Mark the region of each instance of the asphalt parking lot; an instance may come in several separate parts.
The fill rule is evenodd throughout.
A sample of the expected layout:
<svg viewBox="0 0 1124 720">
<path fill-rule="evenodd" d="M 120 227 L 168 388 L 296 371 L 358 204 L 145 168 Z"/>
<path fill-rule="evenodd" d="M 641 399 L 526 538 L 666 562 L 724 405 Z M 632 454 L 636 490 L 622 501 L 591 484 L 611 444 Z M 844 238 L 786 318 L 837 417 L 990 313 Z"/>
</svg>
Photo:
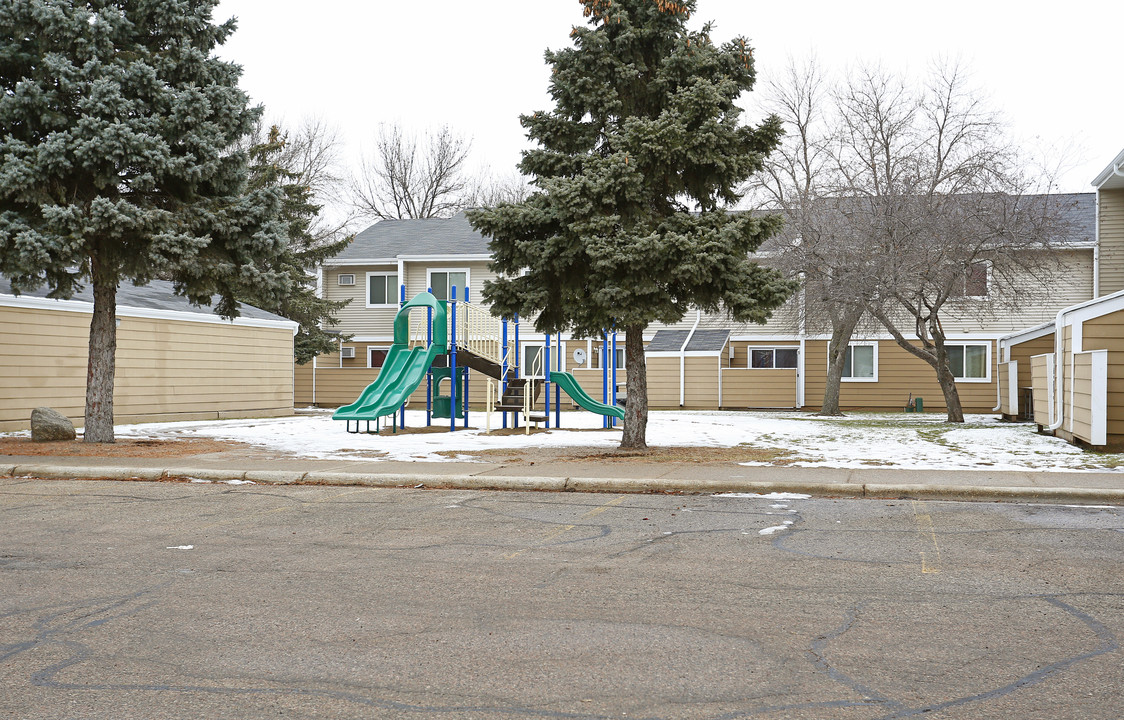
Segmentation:
<svg viewBox="0 0 1124 720">
<path fill-rule="evenodd" d="M 1118 718 L 1124 703 L 1124 569 L 1124 512 L 1122 508 L 879 500 L 455 491 L 342 487 L 38 480 L 0 479 L 0 718 L 494 718 Z"/>
</svg>

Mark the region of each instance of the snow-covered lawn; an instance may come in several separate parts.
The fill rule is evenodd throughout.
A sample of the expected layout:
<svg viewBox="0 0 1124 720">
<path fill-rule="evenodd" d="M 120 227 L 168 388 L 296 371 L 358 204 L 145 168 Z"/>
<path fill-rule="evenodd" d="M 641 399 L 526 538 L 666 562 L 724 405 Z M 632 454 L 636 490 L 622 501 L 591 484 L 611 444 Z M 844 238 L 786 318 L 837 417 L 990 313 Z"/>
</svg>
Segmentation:
<svg viewBox="0 0 1124 720">
<path fill-rule="evenodd" d="M 1104 470 L 1124 468 L 1124 455 L 1088 452 L 1057 439 L 1036 434 L 1032 425 L 1002 423 L 992 416 L 969 416 L 965 425 L 948 425 L 940 415 L 854 413 L 844 418 L 820 418 L 797 412 L 722 412 L 651 411 L 647 440 L 653 446 L 750 447 L 782 451 L 781 464 L 812 467 L 889 467 L 915 469 L 1064 470 Z M 621 431 L 599 430 L 601 417 L 585 412 L 563 412 L 562 428 L 534 434 L 484 434 L 484 413 L 471 413 L 470 422 L 476 429 L 429 433 L 404 433 L 388 436 L 346 433 L 343 422 L 332 421 L 327 411 L 286 418 L 130 425 L 117 427 L 118 437 L 158 438 L 201 437 L 239 441 L 295 455 L 324 459 L 378 459 L 413 461 L 472 460 L 479 450 L 551 447 L 616 448 Z M 406 424 L 411 427 L 424 426 L 424 412 L 409 411 Z M 493 417 L 492 428 L 499 427 L 499 415 Z"/>
</svg>

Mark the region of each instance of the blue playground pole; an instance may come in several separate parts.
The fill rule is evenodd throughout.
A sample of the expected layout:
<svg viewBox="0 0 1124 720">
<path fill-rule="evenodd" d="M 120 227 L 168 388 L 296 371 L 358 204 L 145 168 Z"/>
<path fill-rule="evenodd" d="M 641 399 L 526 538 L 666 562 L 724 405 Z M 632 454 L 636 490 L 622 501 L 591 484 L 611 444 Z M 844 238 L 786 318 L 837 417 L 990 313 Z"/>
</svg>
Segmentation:
<svg viewBox="0 0 1124 720">
<path fill-rule="evenodd" d="M 455 432 L 455 410 L 457 406 L 456 387 L 456 317 L 456 287 L 451 285 L 451 291 L 449 304 L 451 317 L 451 329 L 449 347 L 450 389 L 450 432 Z"/>
<path fill-rule="evenodd" d="M 466 366 L 463 371 L 465 377 L 463 399 L 463 426 L 466 430 L 469 425 L 469 383 L 470 375 L 469 368 Z M 464 303 L 470 302 L 469 294 L 471 289 L 466 285 L 464 288 Z"/>
<path fill-rule="evenodd" d="M 515 360 L 516 378 L 520 378 L 522 375 L 521 360 L 520 356 L 521 348 L 519 341 L 519 319 L 518 314 L 515 314 L 514 319 L 515 350 L 516 356 Z M 513 422 L 513 428 L 518 430 L 519 424 L 519 416 L 518 412 L 512 412 Z M 526 388 L 524 385 L 524 392 L 526 392 Z"/>
<path fill-rule="evenodd" d="M 510 360 L 507 354 L 508 350 L 508 321 L 505 317 L 502 321 L 502 344 L 501 357 L 503 361 L 501 369 L 501 400 L 506 393 L 507 387 L 507 377 Z M 502 423 L 502 427 L 506 430 L 508 422 L 508 416 L 506 411 L 501 411 Z"/>
<path fill-rule="evenodd" d="M 427 381 L 426 410 L 426 423 L 427 427 L 432 426 L 432 364 L 426 373 Z M 427 345 L 431 346 L 433 343 L 433 325 L 432 308 L 427 306 Z M 432 292 L 431 288 L 426 291 Z"/>
<path fill-rule="evenodd" d="M 560 429 L 560 386 L 555 382 L 554 387 L 555 396 L 554 398 L 555 404 L 555 427 Z M 561 372 L 562 345 L 559 334 L 558 341 L 558 350 L 556 363 L 560 372 Z"/>
<path fill-rule="evenodd" d="M 406 426 L 406 407 L 404 403 L 400 409 L 400 421 L 399 425 L 404 429 Z M 400 286 L 400 308 L 406 304 L 406 287 L 403 282 Z"/>
<path fill-rule="evenodd" d="M 617 396 L 617 364 L 616 360 L 617 342 L 617 334 L 615 330 L 612 334 L 611 359 L 611 401 L 609 404 L 614 407 L 616 406 Z M 612 417 L 610 420 L 611 425 L 615 428 L 616 418 Z"/>
<path fill-rule="evenodd" d="M 602 336 L 601 361 L 603 376 L 603 383 L 602 402 L 607 405 L 609 402 L 609 374 L 608 341 L 607 334 L 603 332 Z M 603 416 L 603 428 L 610 428 L 609 416 Z"/>
<path fill-rule="evenodd" d="M 546 341 L 544 350 L 545 354 L 544 363 L 545 416 L 546 416 L 545 426 L 548 430 L 550 426 L 551 399 L 550 394 L 551 352 L 551 346 L 552 336 L 546 333 Z"/>
</svg>

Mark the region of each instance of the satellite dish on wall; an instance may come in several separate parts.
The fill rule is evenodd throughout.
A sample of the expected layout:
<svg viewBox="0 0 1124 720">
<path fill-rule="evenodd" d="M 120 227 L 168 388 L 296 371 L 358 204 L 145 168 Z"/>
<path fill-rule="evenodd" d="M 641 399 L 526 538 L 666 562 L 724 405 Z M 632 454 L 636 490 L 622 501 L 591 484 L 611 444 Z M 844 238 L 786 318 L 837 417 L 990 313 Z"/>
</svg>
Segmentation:
<svg viewBox="0 0 1124 720">
<path fill-rule="evenodd" d="M 576 348 L 573 352 L 573 358 L 575 365 L 580 366 L 584 365 L 586 360 L 586 350 L 583 348 Z"/>
</svg>

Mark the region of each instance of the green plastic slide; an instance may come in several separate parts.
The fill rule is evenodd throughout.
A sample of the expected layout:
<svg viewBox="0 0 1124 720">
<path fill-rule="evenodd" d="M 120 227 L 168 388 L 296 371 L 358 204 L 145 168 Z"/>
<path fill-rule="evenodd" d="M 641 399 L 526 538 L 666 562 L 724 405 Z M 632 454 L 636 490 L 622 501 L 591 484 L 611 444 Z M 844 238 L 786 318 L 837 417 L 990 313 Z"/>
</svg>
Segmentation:
<svg viewBox="0 0 1124 720">
<path fill-rule="evenodd" d="M 409 348 L 404 344 L 393 344 L 375 381 L 368 386 L 352 404 L 341 407 L 333 414 L 333 420 L 374 420 L 393 413 L 402 406 L 424 378 L 435 357 L 444 349 L 437 345 Z"/>
<path fill-rule="evenodd" d="M 367 386 L 354 403 L 338 408 L 333 415 L 333 420 L 375 420 L 393 413 L 402 406 L 424 378 L 435 357 L 446 352 L 446 340 L 448 330 L 446 305 L 427 292 L 418 294 L 400 308 L 395 317 L 394 326 L 394 341 L 374 382 Z M 409 348 L 409 311 L 415 308 L 426 308 L 432 312 L 432 337 L 434 341 L 430 346 Z"/>
<path fill-rule="evenodd" d="M 570 396 L 572 400 L 585 410 L 598 414 L 612 416 L 624 420 L 624 410 L 619 407 L 604 404 L 596 401 L 586 393 L 570 373 L 551 371 L 549 380 L 558 384 L 566 394 Z"/>
</svg>

